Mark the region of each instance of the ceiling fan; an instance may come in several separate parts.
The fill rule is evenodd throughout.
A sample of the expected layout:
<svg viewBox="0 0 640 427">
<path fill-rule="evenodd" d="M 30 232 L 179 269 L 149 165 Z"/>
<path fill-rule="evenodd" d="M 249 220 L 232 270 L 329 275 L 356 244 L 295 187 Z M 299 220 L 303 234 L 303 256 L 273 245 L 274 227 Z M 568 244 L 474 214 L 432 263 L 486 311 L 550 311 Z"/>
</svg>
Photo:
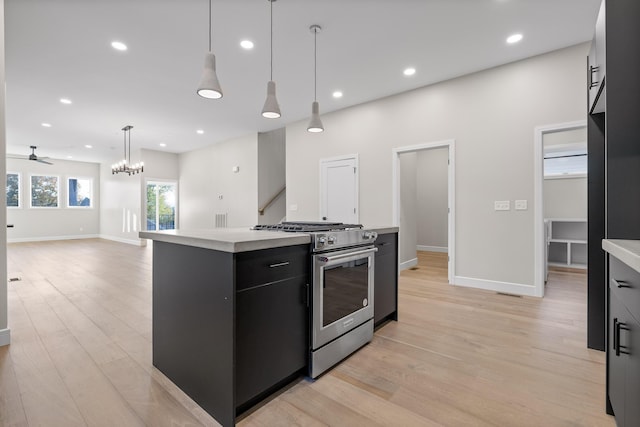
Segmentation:
<svg viewBox="0 0 640 427">
<path fill-rule="evenodd" d="M 37 147 L 32 145 L 30 148 L 32 152 L 29 156 L 25 156 L 9 155 L 7 157 L 11 158 L 29 160 L 38 162 L 50 165 L 54 164 L 50 162 L 45 159 L 49 159 L 49 157 L 39 157 L 35 154 L 35 150 Z"/>
</svg>

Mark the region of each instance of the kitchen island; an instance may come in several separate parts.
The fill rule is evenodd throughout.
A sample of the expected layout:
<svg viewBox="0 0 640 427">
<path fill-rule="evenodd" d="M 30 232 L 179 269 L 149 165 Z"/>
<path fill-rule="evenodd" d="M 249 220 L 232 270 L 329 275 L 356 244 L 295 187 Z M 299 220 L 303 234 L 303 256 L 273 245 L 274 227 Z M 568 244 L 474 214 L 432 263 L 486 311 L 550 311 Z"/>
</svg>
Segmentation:
<svg viewBox="0 0 640 427">
<path fill-rule="evenodd" d="M 236 416 L 279 388 L 307 372 L 309 345 L 309 304 L 310 238 L 309 234 L 235 229 L 140 232 L 139 237 L 153 240 L 153 364 L 219 422 L 223 425 L 234 425 Z M 389 308 L 379 319 L 395 319 L 397 315 L 397 228 L 377 228 L 393 237 L 383 239 L 387 255 L 388 268 L 387 277 L 393 276 L 392 288 L 381 293 L 380 304 Z"/>
</svg>

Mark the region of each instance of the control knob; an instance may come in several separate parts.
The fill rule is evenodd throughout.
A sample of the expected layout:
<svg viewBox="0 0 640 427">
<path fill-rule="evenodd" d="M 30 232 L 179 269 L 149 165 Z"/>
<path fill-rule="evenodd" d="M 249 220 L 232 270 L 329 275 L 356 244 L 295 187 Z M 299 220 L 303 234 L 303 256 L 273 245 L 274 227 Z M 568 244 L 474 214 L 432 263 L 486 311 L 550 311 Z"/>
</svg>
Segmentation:
<svg viewBox="0 0 640 427">
<path fill-rule="evenodd" d="M 328 244 L 330 244 L 331 245 L 336 243 L 336 239 L 337 240 L 335 235 L 333 235 L 328 237 Z"/>
</svg>

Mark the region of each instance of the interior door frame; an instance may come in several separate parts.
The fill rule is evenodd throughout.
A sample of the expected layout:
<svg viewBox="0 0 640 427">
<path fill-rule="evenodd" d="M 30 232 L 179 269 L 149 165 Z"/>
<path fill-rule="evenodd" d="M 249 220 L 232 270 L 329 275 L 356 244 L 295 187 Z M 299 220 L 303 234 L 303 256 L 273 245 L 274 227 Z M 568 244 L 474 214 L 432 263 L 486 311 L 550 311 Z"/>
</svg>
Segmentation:
<svg viewBox="0 0 640 427">
<path fill-rule="evenodd" d="M 392 222 L 394 226 L 400 227 L 400 197 L 401 193 L 400 184 L 400 154 L 406 153 L 417 152 L 430 149 L 448 147 L 449 166 L 448 169 L 448 204 L 449 208 L 448 225 L 448 280 L 449 284 L 453 285 L 455 276 L 455 262 L 456 258 L 455 243 L 455 146 L 455 139 L 449 139 L 435 142 L 418 144 L 416 145 L 392 148 Z"/>
<path fill-rule="evenodd" d="M 545 271 L 545 241 L 544 218 L 544 199 L 543 195 L 544 177 L 544 161 L 543 138 L 545 134 L 579 129 L 587 126 L 587 120 L 579 120 L 577 121 L 539 126 L 534 128 L 534 288 L 534 296 L 539 297 L 544 297 Z"/>
<path fill-rule="evenodd" d="M 323 163 L 333 162 L 337 161 L 354 160 L 356 171 L 354 175 L 355 183 L 355 210 L 356 208 L 355 217 L 355 224 L 359 223 L 359 215 L 360 211 L 359 206 L 359 158 L 357 153 L 355 154 L 344 155 L 328 158 L 323 158 L 319 159 L 319 219 L 323 219 L 323 210 L 327 208 L 325 204 L 326 196 L 326 187 L 322 173 Z"/>
<path fill-rule="evenodd" d="M 147 212 L 146 208 L 147 204 L 147 188 L 149 184 L 173 184 L 175 188 L 176 205 L 174 222 L 176 231 L 179 227 L 179 184 L 177 180 L 171 179 L 167 179 L 147 178 L 145 177 L 144 181 L 143 194 L 143 203 L 141 211 L 142 213 L 142 224 L 144 224 L 146 230 L 147 218 Z"/>
</svg>

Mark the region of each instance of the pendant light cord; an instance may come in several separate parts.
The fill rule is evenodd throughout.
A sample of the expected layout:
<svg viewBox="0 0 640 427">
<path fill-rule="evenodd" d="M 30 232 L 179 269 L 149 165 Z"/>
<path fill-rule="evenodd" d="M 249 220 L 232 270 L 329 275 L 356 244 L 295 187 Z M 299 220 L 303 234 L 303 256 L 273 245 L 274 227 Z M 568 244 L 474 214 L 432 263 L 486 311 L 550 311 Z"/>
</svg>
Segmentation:
<svg viewBox="0 0 640 427">
<path fill-rule="evenodd" d="M 317 101 L 317 29 L 318 28 L 314 29 L 314 101 Z"/>
<path fill-rule="evenodd" d="M 129 157 L 128 162 L 131 163 L 131 153 L 130 136 L 130 129 L 126 132 L 128 133 L 128 137 L 129 153 Z"/>
<path fill-rule="evenodd" d="M 127 152 L 126 135 L 126 131 L 127 130 L 123 129 L 124 143 L 124 160 L 126 164 L 127 156 Z"/>
<path fill-rule="evenodd" d="M 211 0 L 209 0 L 209 52 L 213 51 L 212 50 L 212 28 L 211 30 L 212 24 L 212 15 L 211 4 Z"/>
<path fill-rule="evenodd" d="M 269 0 L 270 2 L 270 80 L 273 81 L 273 0 Z"/>
</svg>

